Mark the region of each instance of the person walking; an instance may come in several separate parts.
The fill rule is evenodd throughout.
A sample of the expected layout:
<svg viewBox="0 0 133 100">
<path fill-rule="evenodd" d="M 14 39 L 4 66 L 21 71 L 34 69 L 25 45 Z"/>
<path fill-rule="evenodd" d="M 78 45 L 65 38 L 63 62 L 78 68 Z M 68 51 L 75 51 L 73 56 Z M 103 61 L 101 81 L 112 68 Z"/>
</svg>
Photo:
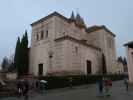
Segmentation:
<svg viewBox="0 0 133 100">
<path fill-rule="evenodd" d="M 124 80 L 124 84 L 126 88 L 126 91 L 128 91 L 128 86 L 129 88 L 128 83 L 128 79 L 126 77 Z"/>
<path fill-rule="evenodd" d="M 100 81 L 99 79 L 97 83 L 98 85 L 99 96 L 103 96 L 103 86 L 104 88 L 103 83 L 103 79 L 100 79 Z"/>
<path fill-rule="evenodd" d="M 24 90 L 23 94 L 24 96 L 24 100 L 28 100 L 29 96 L 28 97 L 29 88 L 29 84 L 28 80 L 25 80 L 24 83 Z"/>
<path fill-rule="evenodd" d="M 20 80 L 17 82 L 17 85 L 18 97 L 21 97 L 23 92 L 23 88 L 22 83 Z"/>
<path fill-rule="evenodd" d="M 109 79 L 105 79 L 104 83 L 105 89 L 105 96 L 111 96 L 111 91 L 110 90 L 112 86 L 112 81 Z"/>
</svg>

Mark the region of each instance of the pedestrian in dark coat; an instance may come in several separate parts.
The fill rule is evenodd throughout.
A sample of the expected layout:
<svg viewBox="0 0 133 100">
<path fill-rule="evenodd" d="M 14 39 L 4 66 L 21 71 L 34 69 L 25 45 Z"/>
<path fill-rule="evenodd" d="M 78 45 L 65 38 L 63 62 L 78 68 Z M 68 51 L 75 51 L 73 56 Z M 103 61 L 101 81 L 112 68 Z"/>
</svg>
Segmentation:
<svg viewBox="0 0 133 100">
<path fill-rule="evenodd" d="M 25 80 L 24 83 L 24 93 L 23 91 L 24 99 L 27 100 L 28 100 L 28 96 L 29 88 L 29 84 L 28 80 Z"/>
<path fill-rule="evenodd" d="M 126 88 L 126 91 L 128 91 L 128 79 L 124 79 L 124 84 Z"/>
<path fill-rule="evenodd" d="M 98 84 L 99 96 L 103 96 L 103 80 L 101 79 L 99 80 L 98 80 L 97 84 Z"/>
<path fill-rule="evenodd" d="M 19 80 L 17 83 L 17 90 L 19 98 L 21 95 L 22 97 L 23 89 L 23 85 L 21 81 Z"/>
</svg>

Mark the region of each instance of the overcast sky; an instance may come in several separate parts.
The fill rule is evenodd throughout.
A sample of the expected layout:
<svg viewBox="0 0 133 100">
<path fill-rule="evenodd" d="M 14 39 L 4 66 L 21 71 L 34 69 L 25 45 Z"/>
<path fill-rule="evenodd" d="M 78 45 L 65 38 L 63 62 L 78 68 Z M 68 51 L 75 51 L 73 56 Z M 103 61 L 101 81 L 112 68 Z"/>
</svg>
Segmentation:
<svg viewBox="0 0 133 100">
<path fill-rule="evenodd" d="M 16 43 L 17 37 L 22 35 L 26 29 L 28 30 L 29 40 L 30 42 L 31 30 L 30 24 L 35 21 L 53 12 L 54 11 L 56 11 L 62 14 L 67 17 L 69 17 L 72 11 L 77 12 L 79 12 L 82 17 L 83 17 L 85 21 L 88 26 L 97 25 L 106 25 L 112 32 L 116 34 L 116 40 L 117 56 L 124 55 L 125 55 L 125 51 L 123 47 L 123 44 L 129 41 L 133 40 L 133 0 L 0 0 L 0 62 L 4 56 L 10 56 L 14 51 L 14 50 Z"/>
</svg>

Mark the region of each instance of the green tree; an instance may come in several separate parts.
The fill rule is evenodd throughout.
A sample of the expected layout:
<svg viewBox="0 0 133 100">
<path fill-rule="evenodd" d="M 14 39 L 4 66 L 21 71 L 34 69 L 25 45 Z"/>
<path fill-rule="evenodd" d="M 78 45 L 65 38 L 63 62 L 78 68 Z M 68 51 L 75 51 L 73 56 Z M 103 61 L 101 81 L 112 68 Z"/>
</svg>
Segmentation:
<svg viewBox="0 0 133 100">
<path fill-rule="evenodd" d="M 118 57 L 117 61 L 123 63 L 123 59 L 120 55 L 120 57 Z"/>
<path fill-rule="evenodd" d="M 28 73 L 29 69 L 29 53 L 28 49 L 29 51 L 28 46 L 28 37 L 27 32 L 26 30 L 22 38 L 21 37 L 21 42 L 19 37 L 16 44 L 15 54 L 14 59 L 14 64 L 17 70 L 18 76 L 20 76 Z"/>
<path fill-rule="evenodd" d="M 20 49 L 21 56 L 20 59 L 20 64 L 22 65 L 20 65 L 22 69 L 21 70 L 22 72 L 20 73 L 25 74 L 27 74 L 29 70 L 29 58 L 28 54 L 29 56 L 28 45 L 28 38 L 27 31 L 25 31 L 25 33 L 22 38 L 21 40 Z"/>
<path fill-rule="evenodd" d="M 16 69 L 13 62 L 12 61 L 9 65 L 8 70 L 8 72 L 14 72 L 15 71 L 16 73 Z"/>
<path fill-rule="evenodd" d="M 123 59 L 124 71 L 124 72 L 128 72 L 127 61 L 125 57 Z"/>
<path fill-rule="evenodd" d="M 20 49 L 21 49 L 20 46 L 20 40 L 19 36 L 16 44 L 16 45 L 14 59 L 14 65 L 17 71 L 18 75 L 22 74 L 21 73 L 21 67 L 20 64 L 21 66 L 20 61 L 21 54 Z"/>
<path fill-rule="evenodd" d="M 127 65 L 127 61 L 125 57 L 123 59 L 123 64 L 126 65 Z"/>
<path fill-rule="evenodd" d="M 9 65 L 8 60 L 8 58 L 6 57 L 4 57 L 1 65 L 3 71 L 7 71 Z"/>
</svg>

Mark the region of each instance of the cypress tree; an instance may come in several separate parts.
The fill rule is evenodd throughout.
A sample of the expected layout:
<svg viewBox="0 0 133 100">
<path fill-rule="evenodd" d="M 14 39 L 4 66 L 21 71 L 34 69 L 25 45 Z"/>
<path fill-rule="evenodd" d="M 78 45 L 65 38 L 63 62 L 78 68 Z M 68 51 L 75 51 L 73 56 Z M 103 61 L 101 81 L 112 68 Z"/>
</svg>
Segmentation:
<svg viewBox="0 0 133 100">
<path fill-rule="evenodd" d="M 117 61 L 123 63 L 123 59 L 120 55 L 120 57 L 118 57 Z"/>
<path fill-rule="evenodd" d="M 27 31 L 25 31 L 25 33 L 21 39 L 21 42 L 19 37 L 16 44 L 15 54 L 14 59 L 14 64 L 17 70 L 18 76 L 20 76 L 28 73 L 29 69 L 29 58 L 28 43 L 28 38 Z"/>
<path fill-rule="evenodd" d="M 14 65 L 17 71 L 19 77 L 20 73 L 21 75 L 21 71 L 20 64 L 21 66 L 20 61 L 20 57 L 21 57 L 20 53 L 21 55 L 20 50 L 20 39 L 19 36 L 16 44 L 16 45 L 14 59 Z"/>
<path fill-rule="evenodd" d="M 27 31 L 25 31 L 25 33 L 22 38 L 21 41 L 21 62 L 22 74 L 27 74 L 29 69 L 29 63 L 28 65 L 29 60 L 27 59 L 29 59 L 28 52 L 28 40 Z"/>
<path fill-rule="evenodd" d="M 123 59 L 123 65 L 127 65 L 127 61 L 125 57 Z"/>
<path fill-rule="evenodd" d="M 23 42 L 24 46 L 24 49 L 23 47 L 24 51 L 24 67 L 25 65 L 24 72 L 27 73 L 28 73 L 29 69 L 29 63 L 28 65 L 29 60 L 29 56 L 27 55 L 29 55 L 28 50 L 28 38 L 27 31 L 25 31 L 24 38 L 24 42 L 23 40 L 24 44 Z"/>
</svg>

